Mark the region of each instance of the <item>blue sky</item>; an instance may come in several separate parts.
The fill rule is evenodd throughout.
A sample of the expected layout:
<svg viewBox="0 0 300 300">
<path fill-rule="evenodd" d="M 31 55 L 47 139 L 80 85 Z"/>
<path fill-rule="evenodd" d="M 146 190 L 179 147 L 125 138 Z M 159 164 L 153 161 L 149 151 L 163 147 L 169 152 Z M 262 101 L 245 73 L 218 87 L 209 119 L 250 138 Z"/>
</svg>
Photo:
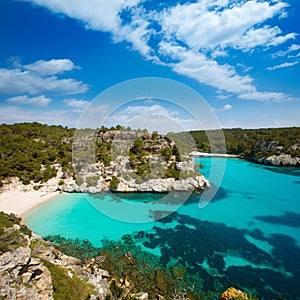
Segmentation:
<svg viewBox="0 0 300 300">
<path fill-rule="evenodd" d="M 141 77 L 161 77 L 178 81 L 194 89 L 204 97 L 219 120 L 222 127 L 240 127 L 244 128 L 300 126 L 300 25 L 298 21 L 300 0 L 224 0 L 174 1 L 122 0 L 29 0 L 23 1 L 1 0 L 0 5 L 0 123 L 37 121 L 42 123 L 75 126 L 82 112 L 98 94 L 120 82 Z M 133 102 L 118 110 L 112 121 L 127 124 L 133 116 L 132 112 L 162 115 L 167 119 L 184 123 L 186 129 L 198 129 L 188 115 L 165 102 Z M 115 101 L 111 99 L 106 103 L 98 103 L 105 113 L 110 113 L 108 107 Z M 135 126 L 147 127 L 147 123 L 140 117 Z M 128 115 L 128 106 L 136 106 Z"/>
</svg>

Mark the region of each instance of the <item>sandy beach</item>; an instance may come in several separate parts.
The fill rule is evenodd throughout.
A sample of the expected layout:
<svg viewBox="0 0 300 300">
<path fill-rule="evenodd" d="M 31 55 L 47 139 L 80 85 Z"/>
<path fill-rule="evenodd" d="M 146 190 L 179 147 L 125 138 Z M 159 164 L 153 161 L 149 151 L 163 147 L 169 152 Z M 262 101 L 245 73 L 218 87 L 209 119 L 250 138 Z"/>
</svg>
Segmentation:
<svg viewBox="0 0 300 300">
<path fill-rule="evenodd" d="M 16 190 L 8 190 L 10 191 L 5 191 L 0 194 L 0 211 L 3 211 L 7 213 L 13 213 L 17 215 L 22 217 L 26 213 L 37 206 L 43 203 L 60 194 L 61 193 L 57 191 L 48 193 L 40 191 L 27 191 L 27 192 Z"/>
</svg>

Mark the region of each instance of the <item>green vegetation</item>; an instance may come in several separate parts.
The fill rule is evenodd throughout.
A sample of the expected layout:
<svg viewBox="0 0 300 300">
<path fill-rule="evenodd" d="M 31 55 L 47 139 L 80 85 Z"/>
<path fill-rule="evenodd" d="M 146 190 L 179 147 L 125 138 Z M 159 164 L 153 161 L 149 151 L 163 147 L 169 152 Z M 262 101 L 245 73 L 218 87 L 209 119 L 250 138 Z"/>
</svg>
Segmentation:
<svg viewBox="0 0 300 300">
<path fill-rule="evenodd" d="M 172 152 L 173 152 L 171 148 L 169 147 L 165 147 L 160 150 L 160 154 L 164 157 L 165 161 L 167 161 L 171 160 L 172 156 Z"/>
<path fill-rule="evenodd" d="M 164 178 L 175 178 L 177 181 L 180 177 L 180 171 L 177 169 L 176 164 L 175 162 L 172 162 L 167 168 L 165 172 Z"/>
<path fill-rule="evenodd" d="M 53 235 L 55 236 L 49 236 L 45 237 L 45 240 L 53 242 L 55 245 L 59 246 L 59 250 L 69 256 L 77 257 L 78 258 L 82 260 L 93 257 L 97 256 L 99 253 L 99 248 L 94 247 L 91 243 L 87 240 L 82 241 L 78 239 L 73 240 L 69 240 L 58 235 Z"/>
<path fill-rule="evenodd" d="M 88 187 L 91 186 L 97 186 L 99 178 L 99 176 L 91 176 L 86 178 L 86 182 Z"/>
<path fill-rule="evenodd" d="M 146 180 L 154 178 L 172 178 L 179 179 L 180 172 L 176 167 L 176 162 L 180 162 L 181 158 L 177 147 L 168 137 L 160 135 L 156 132 L 153 132 L 151 137 L 150 135 L 143 136 L 143 138 L 138 138 L 134 141 L 133 145 L 130 149 L 129 154 L 129 160 L 131 168 L 134 170 L 133 178 L 135 178 L 137 183 L 139 184 Z M 163 159 L 159 159 L 162 161 L 153 160 L 151 161 L 150 157 L 156 156 L 158 159 L 160 154 Z"/>
<path fill-rule="evenodd" d="M 113 176 L 110 182 L 110 188 L 114 190 L 116 190 L 118 186 L 119 182 L 119 179 L 115 176 Z"/>
<path fill-rule="evenodd" d="M 108 271 L 112 276 L 113 279 L 110 284 L 110 292 L 113 294 L 105 299 L 123 299 L 121 296 L 122 291 L 119 285 L 120 280 L 128 280 L 130 284 L 131 293 L 149 292 L 149 299 L 156 299 L 158 294 L 162 295 L 167 299 L 175 299 L 174 295 L 180 290 L 185 291 L 189 290 L 190 299 L 219 299 L 219 294 L 215 293 L 208 293 L 213 296 L 206 296 L 202 290 L 203 286 L 199 282 L 199 275 L 195 276 L 190 274 L 186 271 L 185 267 L 180 264 L 164 267 L 159 260 L 159 257 L 142 250 L 141 247 L 136 245 L 134 238 L 130 235 L 124 235 L 120 241 L 102 240 L 102 248 L 93 247 L 88 241 L 84 241 L 65 239 L 58 236 L 53 237 L 49 237 L 49 239 L 59 245 L 59 250 L 69 255 L 82 259 L 99 255 L 105 256 L 105 260 L 101 264 L 101 268 Z"/>
<path fill-rule="evenodd" d="M 186 273 L 186 269 L 183 265 L 179 264 L 175 266 L 172 269 L 172 275 L 177 279 L 183 279 Z"/>
<path fill-rule="evenodd" d="M 223 129 L 226 142 L 226 149 L 228 154 L 232 154 L 241 155 L 247 158 L 269 156 L 281 153 L 290 154 L 294 156 L 300 157 L 300 127 L 293 127 L 291 128 L 280 128 L 258 129 L 243 129 L 239 128 L 227 129 Z M 197 149 L 204 152 L 211 152 L 210 142 L 212 143 L 214 148 L 214 152 L 224 153 L 224 148 L 220 140 L 221 135 L 219 131 L 210 130 L 212 131 L 194 131 L 190 132 L 195 142 Z M 209 142 L 207 134 L 210 138 Z"/>
<path fill-rule="evenodd" d="M 111 145 L 110 143 L 106 143 L 98 142 L 97 145 L 95 152 L 96 150 L 96 160 L 104 163 L 105 166 L 109 166 L 111 161 Z"/>
<path fill-rule="evenodd" d="M 10 177 L 16 176 L 20 178 L 24 184 L 28 184 L 32 179 L 35 183 L 40 181 L 44 182 L 56 175 L 56 169 L 50 165 L 58 163 L 62 166 L 63 172 L 68 173 L 71 171 L 72 145 L 72 138 L 74 130 L 59 126 L 49 126 L 36 123 L 19 123 L 21 124 L 7 125 L 4 124 L 0 125 L 0 133 L 1 137 L 0 144 L 0 181 Z"/>
<path fill-rule="evenodd" d="M 44 264 L 49 270 L 51 273 L 53 288 L 53 296 L 54 300 L 75 300 L 73 299 L 84 300 L 89 299 L 90 295 L 94 292 L 93 287 L 85 282 L 86 281 L 79 279 L 74 273 L 72 278 L 68 275 L 68 271 L 60 266 L 51 263 L 45 260 L 42 260 Z"/>
<path fill-rule="evenodd" d="M 120 134 L 131 129 L 118 125 L 111 128 L 102 127 L 97 131 L 90 129 L 76 130 L 76 137 L 88 138 L 78 145 L 72 145 L 75 130 L 60 126 L 52 126 L 44 125 L 36 123 L 21 123 L 12 125 L 0 124 L 0 183 L 4 181 L 8 182 L 10 177 L 19 177 L 24 184 L 28 184 L 32 181 L 39 184 L 47 181 L 57 175 L 57 169 L 60 165 L 64 174 L 59 184 L 63 185 L 63 179 L 69 176 L 75 176 L 75 170 L 78 175 L 82 168 L 80 161 L 75 161 L 74 169 L 72 165 L 72 147 L 76 148 L 78 152 L 78 157 L 83 159 L 88 158 L 91 153 L 95 154 L 96 161 L 103 163 L 105 167 L 109 167 L 113 158 L 112 153 L 116 155 L 117 151 L 112 151 L 114 137 L 116 129 Z M 300 157 L 300 127 L 291 128 L 251 129 L 236 128 L 232 129 L 187 132 L 177 133 L 169 133 L 166 137 L 154 132 L 150 134 L 145 130 L 134 131 L 141 136 L 135 139 L 129 153 L 129 161 L 134 173 L 129 175 L 140 182 L 152 178 L 171 177 L 178 178 L 178 171 L 173 163 L 181 161 L 181 156 L 195 150 L 206 152 L 216 152 L 241 155 L 247 159 L 256 159 L 282 153 L 289 154 L 293 157 Z M 162 172 L 162 164 L 150 158 L 156 155 L 161 155 L 166 163 L 165 168 L 167 173 Z M 96 177 L 87 178 L 87 186 L 96 185 Z M 83 183 L 82 178 L 76 177 L 79 186 Z M 226 147 L 221 140 L 225 135 Z M 34 189 L 39 189 L 40 185 L 36 184 Z"/>
<path fill-rule="evenodd" d="M 21 219 L 17 217 L 13 214 L 8 215 L 3 212 L 0 212 L 0 254 L 13 250 L 19 247 L 23 247 L 27 245 L 27 241 L 25 237 L 21 233 L 31 236 L 31 232 L 27 226 L 25 225 L 21 225 L 20 223 Z M 21 229 L 13 228 L 13 227 L 16 223 L 20 228 Z"/>
</svg>

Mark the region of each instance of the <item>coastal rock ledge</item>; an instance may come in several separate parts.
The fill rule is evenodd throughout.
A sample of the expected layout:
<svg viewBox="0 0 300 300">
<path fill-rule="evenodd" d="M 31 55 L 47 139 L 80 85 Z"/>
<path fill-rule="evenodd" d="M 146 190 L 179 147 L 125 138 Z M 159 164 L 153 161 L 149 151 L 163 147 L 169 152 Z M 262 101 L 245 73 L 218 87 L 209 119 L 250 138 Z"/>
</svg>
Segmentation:
<svg viewBox="0 0 300 300">
<path fill-rule="evenodd" d="M 66 184 L 59 186 L 49 186 L 47 190 L 52 190 L 57 189 L 62 191 L 71 193 L 74 192 L 90 193 L 92 194 L 110 190 L 116 192 L 128 193 L 133 192 L 151 192 L 162 193 L 174 191 L 184 191 L 203 190 L 206 188 L 210 187 L 210 183 L 204 176 L 200 175 L 200 176 L 191 177 L 183 179 L 175 180 L 174 178 L 160 179 L 151 179 L 147 181 L 143 182 L 139 184 L 134 180 L 128 181 L 121 179 L 116 188 L 111 188 L 104 184 L 98 182 L 96 186 L 88 186 L 85 184 L 78 186 L 75 180 L 69 180 Z"/>
<path fill-rule="evenodd" d="M 268 157 L 256 158 L 252 158 L 253 161 L 261 164 L 277 166 L 300 166 L 300 157 L 293 157 L 289 154 L 282 154 L 278 155 L 273 155 Z"/>
<path fill-rule="evenodd" d="M 174 178 L 160 179 L 151 179 L 138 185 L 135 181 L 128 182 L 126 181 L 121 181 L 115 191 L 120 192 L 154 192 L 161 193 L 173 191 L 183 191 L 202 190 L 210 186 L 208 180 L 203 176 L 196 176 L 193 178 L 191 177 L 186 179 L 176 180 Z"/>
</svg>

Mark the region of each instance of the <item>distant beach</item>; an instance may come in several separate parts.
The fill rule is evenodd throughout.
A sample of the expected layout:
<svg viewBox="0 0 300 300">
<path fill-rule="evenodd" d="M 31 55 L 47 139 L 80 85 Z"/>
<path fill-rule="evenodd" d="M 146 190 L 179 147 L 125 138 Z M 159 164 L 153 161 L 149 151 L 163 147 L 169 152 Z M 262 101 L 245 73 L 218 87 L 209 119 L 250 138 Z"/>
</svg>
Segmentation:
<svg viewBox="0 0 300 300">
<path fill-rule="evenodd" d="M 216 153 L 212 153 L 202 152 L 195 151 L 191 152 L 191 154 L 193 157 L 212 157 L 229 158 L 236 158 L 240 157 L 239 155 L 227 154 Z"/>
</svg>

